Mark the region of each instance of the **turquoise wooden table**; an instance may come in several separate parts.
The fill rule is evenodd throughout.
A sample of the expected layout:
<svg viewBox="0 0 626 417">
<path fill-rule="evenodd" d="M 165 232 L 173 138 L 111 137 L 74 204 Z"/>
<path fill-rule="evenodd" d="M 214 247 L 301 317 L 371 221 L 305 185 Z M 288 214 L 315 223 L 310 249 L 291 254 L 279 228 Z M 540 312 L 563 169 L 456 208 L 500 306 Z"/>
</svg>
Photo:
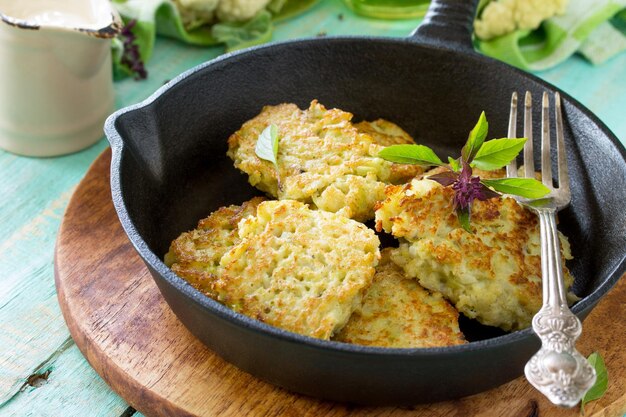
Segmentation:
<svg viewBox="0 0 626 417">
<path fill-rule="evenodd" d="M 60 311 L 55 292 L 53 266 L 53 254 L 56 235 L 64 210 L 73 191 L 93 160 L 108 146 L 104 139 L 90 148 L 69 156 L 39 159 L 16 156 L 0 150 L 0 416 L 141 416 L 107 386 L 85 360 L 71 338 Z M 621 54 L 599 67 L 594 67 L 576 55 L 556 68 L 537 75 L 563 89 L 596 113 L 622 141 L 626 144 L 626 54 Z M 304 15 L 278 25 L 274 38 L 279 40 L 322 35 L 360 35 L 405 36 L 418 24 L 418 20 L 396 21 L 379 21 L 356 17 L 337 0 L 324 0 Z M 158 39 L 153 59 L 148 63 L 149 79 L 140 82 L 129 79 L 116 83 L 117 107 L 121 108 L 144 99 L 165 82 L 188 68 L 215 57 L 224 51 L 220 48 L 199 48 L 187 46 L 168 39 Z"/>
</svg>

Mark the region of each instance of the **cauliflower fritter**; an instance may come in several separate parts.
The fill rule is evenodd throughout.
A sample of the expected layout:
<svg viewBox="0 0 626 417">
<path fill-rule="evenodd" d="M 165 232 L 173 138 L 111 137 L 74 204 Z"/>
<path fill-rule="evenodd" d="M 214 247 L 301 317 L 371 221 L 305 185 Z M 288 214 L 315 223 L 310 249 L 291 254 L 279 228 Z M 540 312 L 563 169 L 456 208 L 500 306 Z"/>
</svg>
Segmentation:
<svg viewBox="0 0 626 417">
<path fill-rule="evenodd" d="M 373 139 L 375 143 L 384 147 L 395 145 L 410 144 L 415 144 L 414 140 L 410 135 L 397 125 L 389 121 L 382 119 L 378 119 L 372 122 L 364 121 L 354 125 L 360 133 L 368 134 Z M 390 174 L 387 182 L 394 184 L 398 184 L 405 183 L 424 172 L 424 168 L 418 165 L 393 163 L 390 168 Z"/>
<path fill-rule="evenodd" d="M 217 276 L 221 273 L 220 260 L 227 251 L 240 242 L 238 234 L 238 224 L 242 218 L 256 214 L 257 206 L 266 199 L 260 197 L 256 197 L 239 206 L 233 205 L 221 208 L 211 214 L 206 218 L 199 221 L 197 229 L 183 233 L 171 243 L 169 251 L 165 256 L 165 263 L 177 274 L 186 280 L 197 289 L 211 297 L 216 299 L 212 286 Z"/>
<path fill-rule="evenodd" d="M 371 285 L 367 291 L 362 304 L 355 311 L 346 325 L 333 340 L 349 343 L 392 348 L 408 348 L 446 346 L 462 344 L 466 342 L 459 328 L 458 319 L 459 313 L 437 292 L 429 292 L 419 285 L 416 280 L 408 278 L 401 269 L 390 260 L 391 247 L 381 251 L 382 257 Z"/>
<path fill-rule="evenodd" d="M 374 231 L 355 221 L 331 212 L 309 209 L 305 204 L 291 200 L 262 202 L 257 208 L 256 216 L 243 219 L 239 224 L 239 237 L 241 241 L 221 258 L 220 265 L 223 271 L 214 286 L 219 300 L 237 311 L 272 325 L 301 334 L 324 339 L 328 339 L 345 325 L 353 311 L 360 305 L 364 292 L 371 284 L 380 255 L 378 247 L 380 243 Z"/>
<path fill-rule="evenodd" d="M 360 133 L 364 133 L 370 135 L 376 143 L 384 147 L 393 145 L 406 144 L 415 144 L 414 139 L 405 131 L 397 125 L 389 121 L 382 119 L 378 119 L 372 122 L 364 121 L 354 124 L 354 126 Z"/>
<path fill-rule="evenodd" d="M 359 221 L 372 219 L 374 203 L 384 198 L 385 184 L 398 182 L 423 172 L 422 168 L 415 166 L 400 168 L 376 156 L 383 147 L 376 142 L 407 141 L 411 138 L 398 127 L 389 122 L 376 121 L 369 125 L 361 123 L 359 129 L 351 123 L 352 114 L 338 109 L 327 109 L 314 100 L 308 110 L 301 110 L 294 104 L 284 104 L 264 107 L 260 114 L 243 125 L 241 129 L 230 137 L 228 155 L 234 162 L 235 167 L 248 174 L 250 184 L 279 199 L 292 199 L 311 204 L 320 209 L 338 213 Z M 259 135 L 269 124 L 275 124 L 279 130 L 278 175 L 273 164 L 256 157 L 255 146 Z M 376 137 L 360 132 L 364 129 L 376 131 Z M 280 177 L 281 187 L 277 186 Z"/>
<path fill-rule="evenodd" d="M 463 314 L 484 324 L 499 327 L 505 330 L 518 330 L 529 326 L 533 316 L 540 308 L 542 300 L 539 222 L 536 215 L 523 207 L 513 199 L 506 197 L 474 202 L 472 209 L 472 226 L 474 233 L 469 233 L 460 226 L 452 207 L 453 190 L 430 180 L 415 180 L 403 186 L 389 186 L 386 190 L 387 198 L 376 207 L 376 229 L 388 232 L 401 239 L 400 247 L 394 250 L 391 256 L 393 261 L 404 269 L 408 276 L 418 279 L 425 288 L 442 293 Z M 560 234 L 563 258 L 571 259 L 569 244 L 564 236 Z M 567 289 L 573 284 L 573 278 L 564 266 L 565 282 Z M 571 301 L 576 298 L 570 294 Z"/>
</svg>

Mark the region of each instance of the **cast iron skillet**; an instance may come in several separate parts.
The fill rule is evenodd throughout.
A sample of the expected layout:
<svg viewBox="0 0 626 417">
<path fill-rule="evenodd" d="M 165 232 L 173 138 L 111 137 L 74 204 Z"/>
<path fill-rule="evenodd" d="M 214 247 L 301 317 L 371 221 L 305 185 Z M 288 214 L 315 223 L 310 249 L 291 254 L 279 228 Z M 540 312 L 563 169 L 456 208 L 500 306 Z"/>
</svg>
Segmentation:
<svg viewBox="0 0 626 417">
<path fill-rule="evenodd" d="M 435 0 L 422 26 L 408 39 L 351 37 L 312 39 L 272 44 L 220 57 L 179 75 L 144 102 L 116 112 L 107 121 L 105 129 L 113 150 L 111 185 L 114 203 L 125 231 L 150 270 L 167 303 L 190 331 L 216 353 L 245 371 L 289 390 L 325 399 L 366 404 L 411 404 L 456 398 L 487 390 L 521 375 L 525 363 L 540 345 L 530 329 L 500 336 L 483 326 L 466 325 L 473 342 L 463 346 L 422 349 L 391 349 L 364 347 L 314 339 L 275 328 L 234 312 L 199 293 L 165 266 L 161 260 L 173 238 L 222 205 L 240 203 L 257 194 L 226 156 L 226 139 L 265 105 L 293 101 L 304 109 L 314 97 L 327 106 L 354 112 L 356 120 L 383 118 L 396 122 L 421 142 L 433 146 L 442 156 L 456 155 L 482 109 L 487 112 L 492 136 L 505 136 L 510 92 L 530 90 L 537 99 L 542 91 L 557 92 L 557 88 L 535 77 L 473 52 L 470 31 L 477 1 Z M 606 126 L 571 97 L 563 93 L 569 163 L 572 180 L 572 206 L 560 214 L 561 228 L 569 235 L 575 259 L 569 266 L 576 278 L 575 292 L 583 298 L 572 310 L 583 318 L 617 281 L 626 268 L 626 209 L 626 152 Z"/>
</svg>

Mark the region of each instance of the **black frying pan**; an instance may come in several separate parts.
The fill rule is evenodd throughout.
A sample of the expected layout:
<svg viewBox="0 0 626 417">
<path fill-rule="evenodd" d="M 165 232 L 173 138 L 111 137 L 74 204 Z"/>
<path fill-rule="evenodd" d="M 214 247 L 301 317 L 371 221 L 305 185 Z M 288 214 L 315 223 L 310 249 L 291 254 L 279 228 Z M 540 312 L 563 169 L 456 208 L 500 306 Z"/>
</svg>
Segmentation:
<svg viewBox="0 0 626 417">
<path fill-rule="evenodd" d="M 257 193 L 226 157 L 226 139 L 265 105 L 292 101 L 304 108 L 314 98 L 329 107 L 336 107 L 355 113 L 355 120 L 384 118 L 398 123 L 421 142 L 432 146 L 442 155 L 457 154 L 468 132 L 483 109 L 487 112 L 493 136 L 505 136 L 510 93 L 530 90 L 537 98 L 541 92 L 558 90 L 535 77 L 475 53 L 472 48 L 471 29 L 477 0 L 434 0 L 423 25 L 407 39 L 365 38 L 326 38 L 279 43 L 221 57 L 197 67 L 174 79 L 143 103 L 119 111 L 108 119 L 105 129 L 113 150 L 111 193 L 123 227 L 152 274 L 167 302 L 183 323 L 212 350 L 245 371 L 290 390 L 326 399 L 371 404 L 410 404 L 456 398 L 492 388 L 521 375 L 525 363 L 540 345 L 530 329 L 503 335 L 470 322 L 462 324 L 473 342 L 463 346 L 422 349 L 388 349 L 356 346 L 309 338 L 278 329 L 241 315 L 202 295 L 172 272 L 161 261 L 170 243 L 178 234 L 194 227 L 198 220 L 222 205 L 240 203 Z M 572 179 L 572 207 L 562 212 L 560 228 L 570 237 L 575 260 L 569 265 L 576 279 L 575 292 L 583 298 L 572 310 L 583 318 L 624 272 L 626 264 L 626 152 L 606 126 L 568 95 L 563 93 L 568 157 Z"/>
</svg>

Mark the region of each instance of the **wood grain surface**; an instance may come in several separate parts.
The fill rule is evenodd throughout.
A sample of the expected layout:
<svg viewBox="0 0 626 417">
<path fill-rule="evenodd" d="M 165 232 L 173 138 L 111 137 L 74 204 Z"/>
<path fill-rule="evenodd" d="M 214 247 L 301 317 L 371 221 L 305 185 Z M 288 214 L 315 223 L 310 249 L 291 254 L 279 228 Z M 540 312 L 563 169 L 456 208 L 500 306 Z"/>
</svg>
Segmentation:
<svg viewBox="0 0 626 417">
<path fill-rule="evenodd" d="M 110 386 L 136 409 L 148 416 L 227 416 L 260 415 L 313 416 L 321 415 L 338 416 L 356 415 L 377 416 L 576 416 L 580 414 L 579 408 L 563 409 L 553 407 L 521 378 L 485 393 L 454 401 L 417 406 L 409 409 L 364 407 L 326 402 L 290 393 L 272 386 L 241 371 L 219 358 L 192 336 L 176 318 L 163 299 L 144 265 L 130 244 L 119 223 L 110 199 L 109 176 L 110 151 L 106 150 L 94 163 L 72 197 L 60 228 L 56 249 L 55 278 L 61 308 L 75 342 L 89 362 Z M 622 278 L 618 284 L 600 303 L 585 322 L 584 333 L 578 345 L 580 351 L 586 355 L 598 350 L 605 359 L 609 374 L 609 388 L 603 399 L 587 404 L 585 416 L 621 417 L 626 411 L 626 348 L 626 279 Z M 445 384 L 445 375 L 433 383 Z"/>
</svg>

